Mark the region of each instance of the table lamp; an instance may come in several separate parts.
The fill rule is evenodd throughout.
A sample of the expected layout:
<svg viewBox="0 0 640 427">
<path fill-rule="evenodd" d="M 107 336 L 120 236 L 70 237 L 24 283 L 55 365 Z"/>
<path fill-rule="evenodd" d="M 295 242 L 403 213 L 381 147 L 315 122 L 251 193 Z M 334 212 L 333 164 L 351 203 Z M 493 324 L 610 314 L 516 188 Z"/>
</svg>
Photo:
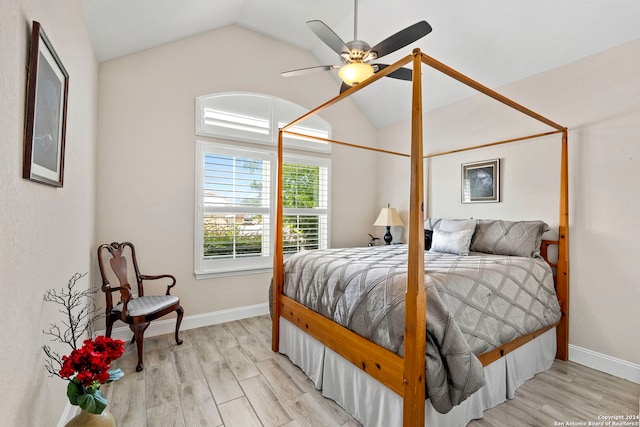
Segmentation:
<svg viewBox="0 0 640 427">
<path fill-rule="evenodd" d="M 392 240 L 392 236 L 390 232 L 390 226 L 402 226 L 404 225 L 397 212 L 395 208 L 390 208 L 388 204 L 388 208 L 382 208 L 381 212 L 376 220 L 373 225 L 376 226 L 386 226 L 386 233 L 384 236 L 384 240 L 386 245 L 390 245 Z"/>
</svg>

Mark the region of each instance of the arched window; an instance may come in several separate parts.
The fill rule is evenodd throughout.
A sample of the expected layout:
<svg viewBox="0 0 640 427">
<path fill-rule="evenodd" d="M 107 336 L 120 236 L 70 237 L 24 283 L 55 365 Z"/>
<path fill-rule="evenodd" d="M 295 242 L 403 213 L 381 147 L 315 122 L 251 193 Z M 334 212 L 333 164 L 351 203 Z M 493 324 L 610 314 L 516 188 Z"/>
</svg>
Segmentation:
<svg viewBox="0 0 640 427">
<path fill-rule="evenodd" d="M 272 268 L 272 242 L 275 202 L 276 151 L 278 128 L 305 113 L 305 109 L 288 101 L 264 95 L 244 93 L 224 93 L 199 97 L 196 101 L 196 134 L 200 137 L 197 141 L 195 246 L 195 275 L 200 278 L 267 271 Z M 286 138 L 283 170 L 284 222 L 284 250 L 289 253 L 304 249 L 327 248 L 329 243 L 330 161 L 328 144 L 299 136 Z M 330 137 L 330 125 L 320 117 L 292 131 L 306 135 Z"/>
<path fill-rule="evenodd" d="M 225 138 L 259 144 L 277 145 L 278 129 L 309 111 L 303 107 L 286 100 L 266 95 L 250 93 L 222 93 L 197 97 L 196 102 L 197 118 L 196 135 Z M 300 125 L 292 127 L 290 131 L 300 134 L 326 138 L 330 137 L 331 125 L 319 116 L 313 116 Z M 330 153 L 331 145 L 325 142 L 295 136 L 285 135 L 285 147 L 308 151 Z"/>
</svg>

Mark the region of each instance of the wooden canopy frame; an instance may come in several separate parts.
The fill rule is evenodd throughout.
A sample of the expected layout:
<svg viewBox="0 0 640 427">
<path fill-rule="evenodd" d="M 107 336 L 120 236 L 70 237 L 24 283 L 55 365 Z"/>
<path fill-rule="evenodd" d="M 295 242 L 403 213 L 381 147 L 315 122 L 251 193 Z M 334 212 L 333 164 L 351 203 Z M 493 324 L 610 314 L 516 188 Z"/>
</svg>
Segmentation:
<svg viewBox="0 0 640 427">
<path fill-rule="evenodd" d="M 562 314 L 561 320 L 557 323 L 519 338 L 478 357 L 485 366 L 552 328 L 557 326 L 557 359 L 568 359 L 569 280 L 568 263 L 568 129 L 536 113 L 415 49 L 411 54 L 378 72 L 364 82 L 349 89 L 280 129 L 278 143 L 278 166 L 283 163 L 283 143 L 284 133 L 384 153 L 405 156 L 409 155 L 339 141 L 296 134 L 288 129 L 377 81 L 411 62 L 413 67 L 411 133 L 411 187 L 410 194 L 407 286 L 405 304 L 405 325 L 404 358 L 362 337 L 283 295 L 283 282 L 284 278 L 282 168 L 278 167 L 273 283 L 272 332 L 272 349 L 277 352 L 279 348 L 279 318 L 282 316 L 403 397 L 403 426 L 424 426 L 425 398 L 426 299 L 424 291 L 424 182 L 423 161 L 428 158 L 555 134 L 562 134 L 558 241 L 545 242 L 543 250 L 546 255 L 546 246 L 550 243 L 558 245 L 558 252 L 556 288 Z M 551 127 L 552 131 L 450 151 L 423 155 L 422 112 L 422 63 L 427 65 L 512 108 Z"/>
</svg>

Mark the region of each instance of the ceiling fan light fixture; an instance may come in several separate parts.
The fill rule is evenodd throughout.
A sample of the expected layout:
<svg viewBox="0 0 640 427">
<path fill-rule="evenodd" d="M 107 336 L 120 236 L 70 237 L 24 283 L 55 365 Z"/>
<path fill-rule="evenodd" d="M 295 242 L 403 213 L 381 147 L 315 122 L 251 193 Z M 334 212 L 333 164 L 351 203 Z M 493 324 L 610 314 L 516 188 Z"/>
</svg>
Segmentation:
<svg viewBox="0 0 640 427">
<path fill-rule="evenodd" d="M 340 69 L 338 73 L 340 77 L 344 83 L 350 86 L 361 83 L 362 82 L 373 75 L 374 71 L 373 67 L 369 64 L 364 62 L 351 62 L 351 63 L 343 65 Z"/>
</svg>

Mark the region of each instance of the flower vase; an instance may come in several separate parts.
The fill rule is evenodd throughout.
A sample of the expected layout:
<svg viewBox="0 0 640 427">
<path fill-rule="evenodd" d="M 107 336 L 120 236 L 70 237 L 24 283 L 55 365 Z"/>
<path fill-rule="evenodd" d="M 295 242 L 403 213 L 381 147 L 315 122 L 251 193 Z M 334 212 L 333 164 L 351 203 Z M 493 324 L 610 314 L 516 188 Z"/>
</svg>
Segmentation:
<svg viewBox="0 0 640 427">
<path fill-rule="evenodd" d="M 116 425 L 115 420 L 112 414 L 105 409 L 103 411 L 101 414 L 94 414 L 82 409 L 79 413 L 66 424 L 66 427 L 115 427 Z"/>
</svg>

